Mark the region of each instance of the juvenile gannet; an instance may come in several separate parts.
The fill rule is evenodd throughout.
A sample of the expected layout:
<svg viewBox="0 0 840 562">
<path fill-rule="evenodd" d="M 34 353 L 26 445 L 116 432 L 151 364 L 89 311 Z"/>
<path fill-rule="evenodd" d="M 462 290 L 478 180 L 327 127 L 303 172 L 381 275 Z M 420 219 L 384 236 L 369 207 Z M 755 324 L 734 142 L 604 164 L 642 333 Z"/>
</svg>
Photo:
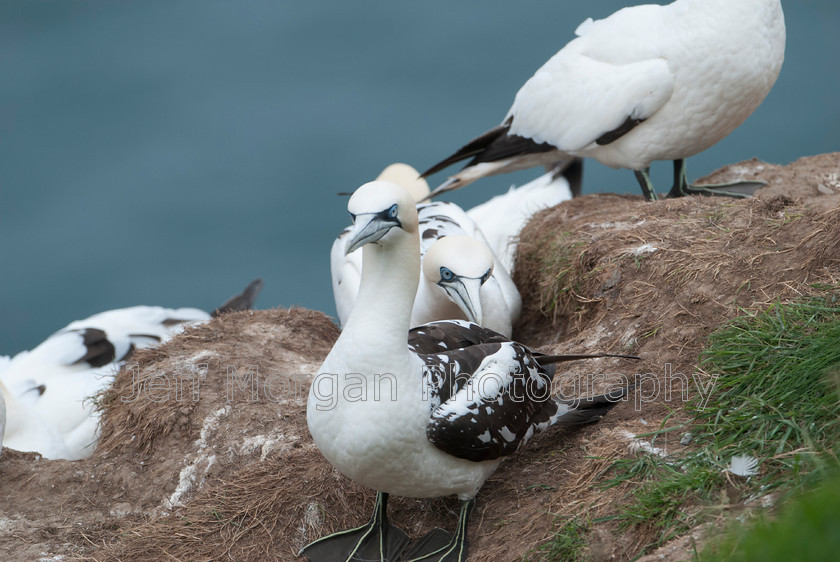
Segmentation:
<svg viewBox="0 0 840 562">
<path fill-rule="evenodd" d="M 440 322 L 418 327 L 409 334 L 410 321 L 420 274 L 420 232 L 415 201 L 400 185 L 377 180 L 359 187 L 347 204 L 354 221 L 348 236 L 347 253 L 363 247 L 364 265 L 357 301 L 343 330 L 312 383 L 307 406 L 307 422 L 314 441 L 326 458 L 344 475 L 378 492 L 374 514 L 369 524 L 323 537 L 300 551 L 313 561 L 362 560 L 398 560 L 408 541 L 406 534 L 387 522 L 386 505 L 389 493 L 417 498 L 456 494 L 462 502 L 455 536 L 435 529 L 406 554 L 405 560 L 465 561 L 467 554 L 467 524 L 476 494 L 504 457 L 523 447 L 535 432 L 557 423 L 583 423 L 596 421 L 627 393 L 628 386 L 586 401 L 573 402 L 552 397 L 553 362 L 569 358 L 535 354 L 522 345 L 489 330 L 464 322 Z"/>
<path fill-rule="evenodd" d="M 649 175 L 649 166 L 656 160 L 673 160 L 675 181 L 668 195 L 674 197 L 695 193 L 746 196 L 761 185 L 752 183 L 692 187 L 686 180 L 685 159 L 714 145 L 734 130 L 761 104 L 778 77 L 784 59 L 785 24 L 780 0 L 677 0 L 667 5 L 642 5 L 621 9 L 603 20 L 586 19 L 576 30 L 576 37 L 544 64 L 520 89 L 501 124 L 472 141 L 424 173 L 424 177 L 471 157 L 467 166 L 434 191 L 433 195 L 471 183 L 481 177 L 542 165 L 553 165 L 573 157 L 591 157 L 610 167 L 633 169 L 646 199 L 658 199 Z"/>
</svg>

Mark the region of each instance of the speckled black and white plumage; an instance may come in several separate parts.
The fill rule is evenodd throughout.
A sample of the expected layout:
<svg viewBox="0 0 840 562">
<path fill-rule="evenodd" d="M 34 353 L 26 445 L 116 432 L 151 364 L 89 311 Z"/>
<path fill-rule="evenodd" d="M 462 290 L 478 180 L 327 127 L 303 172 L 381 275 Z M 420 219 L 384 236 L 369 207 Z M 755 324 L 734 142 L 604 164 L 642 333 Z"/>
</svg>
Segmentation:
<svg viewBox="0 0 840 562">
<path fill-rule="evenodd" d="M 555 362 L 590 357 L 586 355 L 560 356 L 546 356 L 491 330 L 464 321 L 448 321 L 429 324 L 412 329 L 409 334 L 409 347 L 424 363 L 424 385 L 428 389 L 431 415 L 427 430 L 428 439 L 438 448 L 456 457 L 474 461 L 492 460 L 515 453 L 525 445 L 534 434 L 558 423 L 575 424 L 597 421 L 624 393 L 616 393 L 612 402 L 601 397 L 596 401 L 577 402 L 552 395 L 552 382 L 555 371 Z M 435 345 L 441 348 L 433 352 Z"/>
</svg>

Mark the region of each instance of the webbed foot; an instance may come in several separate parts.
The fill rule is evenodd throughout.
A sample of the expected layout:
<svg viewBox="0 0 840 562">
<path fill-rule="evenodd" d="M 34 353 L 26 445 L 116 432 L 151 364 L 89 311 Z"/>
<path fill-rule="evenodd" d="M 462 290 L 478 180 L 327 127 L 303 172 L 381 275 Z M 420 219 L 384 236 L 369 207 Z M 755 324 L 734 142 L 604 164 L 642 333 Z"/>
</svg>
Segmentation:
<svg viewBox="0 0 840 562">
<path fill-rule="evenodd" d="M 719 184 L 692 185 L 688 183 L 686 174 L 685 159 L 674 160 L 674 185 L 666 197 L 673 198 L 691 195 L 718 196 L 724 196 L 743 199 L 752 197 L 757 190 L 768 185 L 762 181 L 751 181 L 745 180 Z"/>
<path fill-rule="evenodd" d="M 410 550 L 403 559 L 407 562 L 465 562 L 467 558 L 468 545 L 467 534 L 467 527 L 470 514 L 475 504 L 475 499 L 462 501 L 460 513 L 456 532 L 454 536 L 447 532 L 436 528 L 419 540 Z"/>
<path fill-rule="evenodd" d="M 369 522 L 363 526 L 334 533 L 316 540 L 303 548 L 298 554 L 315 562 L 396 562 L 409 542 L 408 536 L 400 529 L 388 523 L 386 514 L 387 494 L 377 492 L 374 514 Z"/>
</svg>

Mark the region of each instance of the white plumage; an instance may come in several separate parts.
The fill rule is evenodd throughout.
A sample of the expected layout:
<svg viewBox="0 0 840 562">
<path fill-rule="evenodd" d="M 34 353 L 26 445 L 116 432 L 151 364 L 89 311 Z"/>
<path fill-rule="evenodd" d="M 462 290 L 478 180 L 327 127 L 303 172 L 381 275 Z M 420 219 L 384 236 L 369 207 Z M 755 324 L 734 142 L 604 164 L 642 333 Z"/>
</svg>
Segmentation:
<svg viewBox="0 0 840 562">
<path fill-rule="evenodd" d="M 14 410 L 8 409 L 11 402 L 7 394 L 7 421 L 5 445 L 19 450 L 39 452 L 47 458 L 83 459 L 92 452 L 98 437 L 99 415 L 90 399 L 110 384 L 123 360 L 132 350 L 162 343 L 183 330 L 188 323 L 208 320 L 211 316 L 202 310 L 190 308 L 172 309 L 148 306 L 136 306 L 108 311 L 71 323 L 31 350 L 21 352 L 12 358 L 0 375 L 9 395 L 16 401 Z M 63 449 L 54 443 L 56 433 L 64 443 Z M 43 436 L 36 440 L 33 435 Z"/>
<path fill-rule="evenodd" d="M 425 259 L 426 253 L 448 236 L 472 237 L 472 243 L 462 239 L 457 243 L 446 243 L 434 252 L 436 266 L 427 268 L 420 280 L 418 296 L 411 321 L 412 325 L 446 319 L 468 319 L 509 336 L 521 310 L 521 298 L 506 268 L 498 265 L 498 261 L 480 228 L 461 208 L 452 203 L 434 202 L 417 205 L 421 235 L 421 260 Z M 362 252 L 358 250 L 347 254 L 345 250 L 351 228 L 344 230 L 333 243 L 330 256 L 333 289 L 337 313 L 342 326 L 347 322 L 358 293 L 362 268 Z M 428 185 L 410 165 L 390 165 L 377 179 L 392 182 L 407 189 L 413 200 L 418 201 L 428 195 Z M 454 275 L 453 279 L 443 279 L 440 272 L 445 269 Z M 479 271 L 480 283 L 466 281 Z"/>
<path fill-rule="evenodd" d="M 5 429 L 6 421 L 5 387 L 3 386 L 1 381 L 0 384 L 0 455 L 2 455 L 2 448 Z"/>
<path fill-rule="evenodd" d="M 243 292 L 229 300 L 211 314 L 195 308 L 170 309 L 156 306 L 138 306 L 107 311 L 71 323 L 48 338 L 31 350 L 23 351 L 12 357 L 0 357 L 0 385 L 5 401 L 5 428 L 0 428 L 3 445 L 16 450 L 37 452 L 50 459 L 60 458 L 73 460 L 89 456 L 94 450 L 99 434 L 99 413 L 94 406 L 92 399 L 108 386 L 121 365 L 133 350 L 156 345 L 167 341 L 193 323 L 206 321 L 222 312 L 250 309 L 262 287 L 262 280 L 256 279 Z"/>
<path fill-rule="evenodd" d="M 665 6 L 644 5 L 621 9 L 603 20 L 587 20 L 576 29 L 577 36 L 549 60 L 521 87 L 501 126 L 479 137 L 423 175 L 432 173 L 462 159 L 473 158 L 469 165 L 434 192 L 460 187 L 481 177 L 541 165 L 551 165 L 571 157 L 589 157 L 609 166 L 633 169 L 647 198 L 656 199 L 647 171 L 652 161 L 674 160 L 679 178 L 669 195 L 678 196 L 696 191 L 685 182 L 684 159 L 717 143 L 742 123 L 763 101 L 779 74 L 784 57 L 785 24 L 780 0 L 678 0 Z M 738 194 L 737 188 L 726 194 Z"/>
<path fill-rule="evenodd" d="M 3 416 L 0 425 L 0 444 L 4 447 L 22 451 L 30 451 L 37 452 L 46 458 L 53 459 L 77 458 L 72 453 L 56 426 L 41 415 L 35 405 L 38 397 L 36 393 L 31 393 L 20 398 L 17 397 L 0 381 L 0 403 L 2 403 Z"/>
<path fill-rule="evenodd" d="M 552 207 L 573 197 L 568 179 L 562 174 L 552 171 L 541 176 L 524 185 L 511 189 L 506 193 L 494 197 L 486 202 L 468 210 L 467 214 L 478 226 L 483 233 L 494 253 L 508 272 L 513 273 L 517 243 L 520 232 L 535 213 L 543 209 Z"/>
</svg>

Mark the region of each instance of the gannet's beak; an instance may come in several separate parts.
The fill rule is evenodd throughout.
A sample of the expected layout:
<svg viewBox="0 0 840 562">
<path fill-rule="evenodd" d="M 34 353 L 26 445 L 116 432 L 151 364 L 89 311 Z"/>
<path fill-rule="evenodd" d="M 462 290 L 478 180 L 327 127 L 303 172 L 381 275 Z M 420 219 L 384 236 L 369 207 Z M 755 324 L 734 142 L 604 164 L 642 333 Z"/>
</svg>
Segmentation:
<svg viewBox="0 0 840 562">
<path fill-rule="evenodd" d="M 345 255 L 349 254 L 359 248 L 369 243 L 375 242 L 382 238 L 390 229 L 396 226 L 400 226 L 399 222 L 393 219 L 389 220 L 386 214 L 384 217 L 382 213 L 367 213 L 356 216 L 354 223 L 350 228 L 349 233 L 349 238 L 345 247 Z"/>
<path fill-rule="evenodd" d="M 464 311 L 469 321 L 481 325 L 483 321 L 483 312 L 481 304 L 480 290 L 484 280 L 480 278 L 459 277 L 449 282 L 440 282 L 439 284 L 446 292 L 450 299 Z"/>
</svg>

